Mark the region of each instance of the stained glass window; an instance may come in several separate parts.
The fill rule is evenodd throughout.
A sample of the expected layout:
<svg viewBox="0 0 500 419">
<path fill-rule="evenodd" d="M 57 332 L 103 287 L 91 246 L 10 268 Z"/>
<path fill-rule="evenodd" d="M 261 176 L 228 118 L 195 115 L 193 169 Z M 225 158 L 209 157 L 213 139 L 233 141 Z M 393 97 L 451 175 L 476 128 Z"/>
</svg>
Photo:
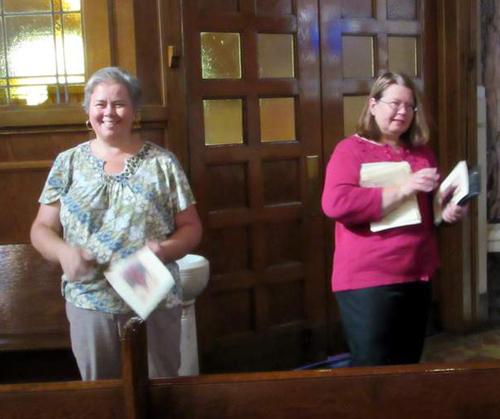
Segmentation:
<svg viewBox="0 0 500 419">
<path fill-rule="evenodd" d="M 63 104 L 73 102 L 81 102 L 85 80 L 85 64 L 81 0 L 0 0 L 0 106 L 21 105 Z"/>
</svg>

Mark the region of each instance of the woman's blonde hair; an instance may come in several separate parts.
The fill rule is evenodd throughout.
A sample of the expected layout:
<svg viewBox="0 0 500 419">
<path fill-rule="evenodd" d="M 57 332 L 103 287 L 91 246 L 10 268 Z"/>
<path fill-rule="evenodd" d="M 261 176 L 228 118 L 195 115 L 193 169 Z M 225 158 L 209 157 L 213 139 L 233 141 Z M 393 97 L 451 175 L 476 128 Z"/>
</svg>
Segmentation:
<svg viewBox="0 0 500 419">
<path fill-rule="evenodd" d="M 355 130 L 357 134 L 368 139 L 379 142 L 381 136 L 381 132 L 373 116 L 370 111 L 370 99 L 380 100 L 383 94 L 390 86 L 395 84 L 409 88 L 412 92 L 416 110 L 409 128 L 400 138 L 408 144 L 413 145 L 425 144 L 429 139 L 429 129 L 425 117 L 422 100 L 418 90 L 411 78 L 404 74 L 398 73 L 386 72 L 376 80 L 359 119 Z"/>
</svg>

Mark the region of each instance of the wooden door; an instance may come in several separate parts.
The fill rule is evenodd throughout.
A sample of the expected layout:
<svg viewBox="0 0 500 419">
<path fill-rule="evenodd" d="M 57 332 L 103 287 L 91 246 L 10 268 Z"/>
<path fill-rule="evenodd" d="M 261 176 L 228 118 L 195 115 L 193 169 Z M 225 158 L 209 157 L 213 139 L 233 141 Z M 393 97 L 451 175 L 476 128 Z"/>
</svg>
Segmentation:
<svg viewBox="0 0 500 419">
<path fill-rule="evenodd" d="M 344 138 L 353 134 L 355 126 L 375 79 L 386 71 L 403 72 L 409 75 L 424 93 L 425 110 L 431 129 L 431 146 L 437 151 L 437 101 L 437 56 L 436 1 L 429 0 L 319 0 L 320 8 L 321 59 L 322 63 L 322 93 L 324 161 L 326 165 L 336 144 Z M 341 330 L 336 304 L 331 298 L 329 306 L 330 347 L 334 347 Z M 331 272 L 331 256 L 333 252 L 333 222 L 328 222 L 326 228 L 327 244 L 326 248 L 328 265 L 327 272 Z"/>
<path fill-rule="evenodd" d="M 187 74 L 190 167 L 192 184 L 204 225 L 204 242 L 201 249 L 211 263 L 211 278 L 207 290 L 197 303 L 197 318 L 203 372 L 243 371 L 292 368 L 326 355 L 326 299 L 328 295 L 325 271 L 323 224 L 320 208 L 322 160 L 320 92 L 320 69 L 317 2 L 312 0 L 244 1 L 184 0 L 182 4 Z"/>
<path fill-rule="evenodd" d="M 333 223 L 324 221 L 319 207 L 323 170 L 335 145 L 351 133 L 376 77 L 388 70 L 408 73 L 423 90 L 433 134 L 437 128 L 436 72 L 436 2 L 420 0 L 247 0 L 186 0 L 182 3 L 187 77 L 190 161 L 193 186 L 205 225 L 204 254 L 210 259 L 212 270 L 211 282 L 197 306 L 203 368 L 204 372 L 291 368 L 345 349 L 338 312 L 330 291 L 330 277 L 333 246 Z"/>
</svg>

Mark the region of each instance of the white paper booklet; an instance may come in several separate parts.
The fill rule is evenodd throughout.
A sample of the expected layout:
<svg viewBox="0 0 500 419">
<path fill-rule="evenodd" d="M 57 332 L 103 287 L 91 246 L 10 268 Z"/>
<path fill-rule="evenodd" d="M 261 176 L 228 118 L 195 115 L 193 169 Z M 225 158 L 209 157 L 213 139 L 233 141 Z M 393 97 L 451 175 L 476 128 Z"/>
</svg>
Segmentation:
<svg viewBox="0 0 500 419">
<path fill-rule="evenodd" d="M 398 186 L 408 179 L 411 175 L 411 168 L 408 162 L 378 162 L 374 163 L 365 163 L 361 165 L 360 174 L 360 185 L 364 187 L 387 187 Z M 377 222 L 370 223 L 370 231 L 375 232 L 398 227 L 417 224 L 421 223 L 421 217 L 416 196 L 412 196 L 403 202 L 396 208 Z"/>
<path fill-rule="evenodd" d="M 112 266 L 110 270 L 104 273 L 106 278 L 116 291 L 123 299 L 141 318 L 146 319 L 149 315 L 172 288 L 175 283 L 174 279 L 169 271 L 165 266 L 149 248 L 144 247 L 133 255 L 120 261 Z"/>
<path fill-rule="evenodd" d="M 443 181 L 440 185 L 434 196 L 434 200 L 433 204 L 434 210 L 434 222 L 437 226 L 442 220 L 442 204 L 439 200 L 449 188 L 454 188 L 453 196 L 451 197 L 450 201 L 458 205 L 462 200 L 468 196 L 469 192 L 469 173 L 467 164 L 465 160 L 459 161 L 450 173 Z"/>
</svg>

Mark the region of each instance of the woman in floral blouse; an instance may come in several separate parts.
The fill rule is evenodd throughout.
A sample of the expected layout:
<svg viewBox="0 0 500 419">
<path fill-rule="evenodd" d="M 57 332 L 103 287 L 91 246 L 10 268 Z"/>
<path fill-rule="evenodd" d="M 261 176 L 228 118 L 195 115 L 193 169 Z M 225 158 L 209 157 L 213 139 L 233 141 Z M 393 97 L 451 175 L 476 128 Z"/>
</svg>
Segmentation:
<svg viewBox="0 0 500 419">
<path fill-rule="evenodd" d="M 174 277 L 176 284 L 156 310 L 147 318 L 148 354 L 150 377 L 176 376 L 180 363 L 180 341 L 181 295 L 179 271 L 175 261 L 190 252 L 201 241 L 202 227 L 196 211 L 194 198 L 183 170 L 173 154 L 158 146 L 142 140 L 131 131 L 140 100 L 140 87 L 136 78 L 120 68 L 111 67 L 98 70 L 86 84 L 84 106 L 96 138 L 57 155 L 39 200 L 41 206 L 31 229 L 31 239 L 34 246 L 47 260 L 60 263 L 63 271 L 62 282 L 62 293 L 66 301 L 66 310 L 69 321 L 73 351 L 83 380 L 118 378 L 121 373 L 120 344 L 119 339 L 125 323 L 133 314 L 127 305 L 107 282 L 103 274 L 111 264 L 132 254 L 146 245 L 162 260 Z"/>
</svg>

